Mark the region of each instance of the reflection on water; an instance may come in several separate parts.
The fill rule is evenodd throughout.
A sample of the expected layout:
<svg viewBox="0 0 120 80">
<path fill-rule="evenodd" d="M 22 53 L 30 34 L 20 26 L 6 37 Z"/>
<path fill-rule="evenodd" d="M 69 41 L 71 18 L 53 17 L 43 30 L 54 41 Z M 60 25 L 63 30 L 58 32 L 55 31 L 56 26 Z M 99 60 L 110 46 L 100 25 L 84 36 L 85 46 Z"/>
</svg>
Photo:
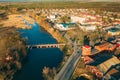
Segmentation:
<svg viewBox="0 0 120 80">
<path fill-rule="evenodd" d="M 57 67 L 60 63 L 62 59 L 63 53 L 57 48 L 49 48 L 45 49 L 33 49 L 29 50 L 28 54 L 26 58 L 26 62 L 22 64 L 24 65 L 23 66 L 21 70 L 22 71 L 17 72 L 14 77 L 14 80 L 43 80 L 42 74 L 42 70 L 44 66 L 51 67 L 51 68 L 53 67 Z M 39 27 L 39 26 L 36 22 L 32 27 L 32 29 L 30 30 L 21 30 L 23 29 L 19 30 L 19 31 L 23 33 L 22 36 L 23 37 L 27 37 L 29 41 L 28 40 L 28 44 L 36 44 L 57 43 L 57 41 L 53 38 L 52 37 L 52 36 Z"/>
</svg>

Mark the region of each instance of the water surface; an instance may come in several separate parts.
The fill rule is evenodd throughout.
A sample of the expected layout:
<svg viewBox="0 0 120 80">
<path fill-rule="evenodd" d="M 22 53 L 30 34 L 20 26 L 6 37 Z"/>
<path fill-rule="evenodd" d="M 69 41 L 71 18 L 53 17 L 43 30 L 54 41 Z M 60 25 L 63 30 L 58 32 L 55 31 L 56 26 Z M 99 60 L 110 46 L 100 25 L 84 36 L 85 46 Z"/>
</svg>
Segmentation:
<svg viewBox="0 0 120 80">
<path fill-rule="evenodd" d="M 57 48 L 47 48 L 39 49 L 35 48 L 37 49 L 30 49 L 27 55 L 25 62 L 24 61 L 23 66 L 21 70 L 22 71 L 17 72 L 14 77 L 14 80 L 44 80 L 42 76 L 42 70 L 44 66 L 50 67 L 50 68 L 54 67 L 58 67 L 62 59 L 63 53 Z M 35 23 L 36 24 L 32 25 L 32 29 L 30 30 L 24 29 L 26 30 L 21 29 L 18 31 L 22 32 L 22 35 L 20 36 L 28 38 L 28 44 L 32 45 L 33 44 L 48 44 L 57 43 L 57 42 L 50 34 L 45 31 L 35 22 Z"/>
</svg>

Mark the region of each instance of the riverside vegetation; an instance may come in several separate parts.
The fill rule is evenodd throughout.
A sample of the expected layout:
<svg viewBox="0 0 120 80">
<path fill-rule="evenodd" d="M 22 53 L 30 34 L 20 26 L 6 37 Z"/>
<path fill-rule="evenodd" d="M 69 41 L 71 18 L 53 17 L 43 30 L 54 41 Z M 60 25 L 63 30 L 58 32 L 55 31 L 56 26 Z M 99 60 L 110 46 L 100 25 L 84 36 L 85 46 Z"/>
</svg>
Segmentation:
<svg viewBox="0 0 120 80">
<path fill-rule="evenodd" d="M 26 55 L 26 49 L 25 44 L 23 39 L 21 38 L 19 33 L 15 33 L 17 32 L 13 29 L 9 29 L 11 30 L 3 31 L 0 32 L 0 47 L 1 45 L 0 50 L 0 80 L 12 80 L 13 78 L 13 76 L 16 71 L 21 69 L 22 65 L 21 63 L 24 58 Z M 0 28 L 0 30 L 2 30 L 2 28 Z"/>
<path fill-rule="evenodd" d="M 21 38 L 20 34 L 15 27 L 4 27 L 1 23 L 0 28 L 0 80 L 12 80 L 14 75 L 16 71 L 20 70 L 22 66 L 21 62 L 22 62 L 26 55 L 27 51 L 25 44 L 25 39 Z M 3 13 L 5 14 L 0 14 L 0 20 L 6 20 L 7 18 L 7 13 Z"/>
</svg>

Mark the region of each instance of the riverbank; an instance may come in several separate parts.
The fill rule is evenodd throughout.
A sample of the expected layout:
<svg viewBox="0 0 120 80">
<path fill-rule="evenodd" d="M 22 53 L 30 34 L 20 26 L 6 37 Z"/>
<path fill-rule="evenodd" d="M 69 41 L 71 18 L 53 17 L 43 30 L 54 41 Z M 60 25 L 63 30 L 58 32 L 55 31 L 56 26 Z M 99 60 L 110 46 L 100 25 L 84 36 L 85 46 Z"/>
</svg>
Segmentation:
<svg viewBox="0 0 120 80">
<path fill-rule="evenodd" d="M 50 27 L 50 23 L 45 20 L 45 18 L 38 16 L 40 17 L 34 18 L 39 25 L 45 30 L 53 36 L 53 38 L 55 38 L 56 39 L 58 43 L 63 43 L 67 42 L 67 41 L 59 31 L 60 30 L 54 29 L 51 25 Z"/>
<path fill-rule="evenodd" d="M 43 77 L 43 73 L 42 75 L 43 69 L 46 66 L 50 68 L 54 67 L 58 67 L 61 62 L 63 57 L 63 53 L 59 50 L 61 49 L 55 48 L 32 48 L 34 49 L 29 49 L 28 54 L 27 52 L 26 60 L 23 64 L 23 66 L 21 70 L 21 71 L 16 73 L 13 80 L 36 80 L 41 79 L 39 80 L 44 80 Z M 20 36 L 25 37 L 29 38 L 28 39 L 28 44 L 32 44 L 37 43 L 37 44 L 52 43 L 57 43 L 57 41 L 48 33 L 42 29 L 36 21 L 35 20 L 35 24 L 33 26 L 32 24 L 32 29 L 21 29 L 20 32 L 24 33 Z"/>
<path fill-rule="evenodd" d="M 17 72 L 15 71 L 21 70 L 22 65 L 21 63 L 25 57 L 27 52 L 27 51 L 24 41 L 20 36 L 20 34 L 16 32 L 16 29 L 12 28 L 13 29 L 9 29 L 2 31 L 0 31 L 0 47 L 1 45 L 0 50 L 0 72 L 1 70 L 0 75 L 0 80 L 13 80 L 14 74 Z M 5 29 L 3 28 L 5 27 L 1 28 L 0 29 Z"/>
<path fill-rule="evenodd" d="M 27 25 L 28 24 L 34 24 L 34 20 L 27 16 L 28 15 L 14 14 L 10 14 L 12 15 L 7 15 L 7 19 L 2 21 L 1 22 L 0 24 L 4 26 L 2 27 L 12 27 L 26 29 L 31 29 L 31 26 Z"/>
</svg>

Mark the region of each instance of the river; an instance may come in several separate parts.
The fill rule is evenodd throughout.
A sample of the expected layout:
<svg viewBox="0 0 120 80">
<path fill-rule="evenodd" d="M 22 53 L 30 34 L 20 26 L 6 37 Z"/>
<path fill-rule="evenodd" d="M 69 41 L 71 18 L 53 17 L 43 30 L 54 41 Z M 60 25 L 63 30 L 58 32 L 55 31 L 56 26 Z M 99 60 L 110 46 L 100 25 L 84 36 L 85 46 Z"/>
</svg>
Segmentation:
<svg viewBox="0 0 120 80">
<path fill-rule="evenodd" d="M 13 80 L 44 80 L 42 76 L 42 70 L 44 67 L 45 66 L 52 68 L 53 67 L 58 67 L 61 62 L 63 57 L 63 53 L 57 48 L 45 48 L 41 49 L 33 48 L 35 49 L 30 49 L 27 54 L 26 58 L 23 64 L 21 71 L 17 72 L 15 75 Z M 35 22 L 35 24 L 30 26 L 32 26 L 32 29 L 31 30 L 27 29 L 21 29 L 18 31 L 22 32 L 22 35 L 20 36 L 28 38 L 28 44 L 42 44 L 46 43 L 44 44 L 51 43 L 57 43 L 57 41 L 48 33 L 41 28 L 38 23 Z"/>
</svg>

